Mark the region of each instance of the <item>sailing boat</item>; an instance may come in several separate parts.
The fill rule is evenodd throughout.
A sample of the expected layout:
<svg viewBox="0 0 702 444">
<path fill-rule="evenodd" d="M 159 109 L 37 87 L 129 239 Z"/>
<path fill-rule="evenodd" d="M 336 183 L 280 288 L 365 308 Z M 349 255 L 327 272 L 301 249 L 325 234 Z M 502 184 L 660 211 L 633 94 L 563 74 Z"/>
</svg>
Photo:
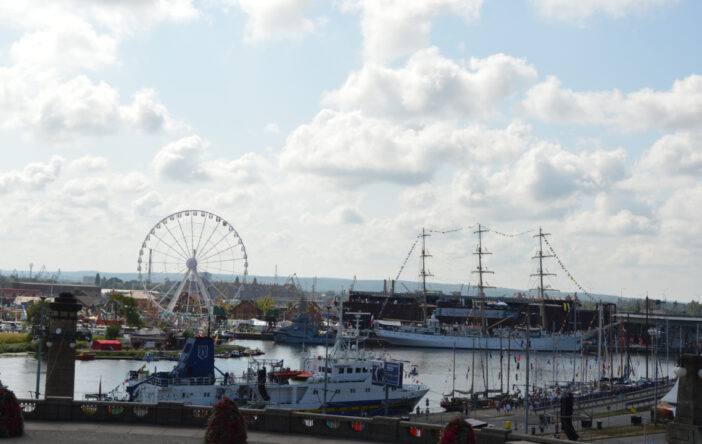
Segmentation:
<svg viewBox="0 0 702 444">
<path fill-rule="evenodd" d="M 411 347 L 473 349 L 473 342 L 477 342 L 476 347 L 482 350 L 501 350 L 505 339 L 511 342 L 511 350 L 523 352 L 526 348 L 526 335 L 529 334 L 529 347 L 531 351 L 551 352 L 555 348 L 562 352 L 571 352 L 580 351 L 582 344 L 582 336 L 574 333 L 546 333 L 542 328 L 530 329 L 526 331 L 492 328 L 485 323 L 485 308 L 487 301 L 483 288 L 488 288 L 483 282 L 483 274 L 492 273 L 483 267 L 482 256 L 489 253 L 482 248 L 482 233 L 489 231 L 479 224 L 477 232 L 479 239 L 478 247 L 475 253 L 478 257 L 479 265 L 475 273 L 479 275 L 480 282 L 478 287 L 480 304 L 481 328 L 476 330 L 473 326 L 454 326 L 444 328 L 434 314 L 430 317 L 426 318 L 426 277 L 431 275 L 425 269 L 425 258 L 429 256 L 426 252 L 424 239 L 429 235 L 422 231 L 422 270 L 421 274 L 423 286 L 425 322 L 421 325 L 390 325 L 379 323 L 374 324 L 375 334 L 390 345 Z M 541 239 L 547 235 L 540 230 L 539 255 L 534 257 L 539 259 L 540 292 L 542 303 L 542 319 L 544 315 L 543 310 L 544 289 L 543 278 L 549 273 L 544 273 L 542 259 L 551 256 L 542 254 Z"/>
<path fill-rule="evenodd" d="M 444 394 L 440 403 L 440 405 L 445 411 L 450 412 L 458 411 L 460 412 L 464 411 L 469 407 L 474 407 L 470 397 L 465 395 L 472 395 L 473 391 L 472 385 L 470 392 L 456 390 L 455 386 L 456 374 L 455 376 L 456 359 L 455 346 L 453 349 L 453 356 L 452 360 L 453 364 L 452 373 L 452 389 L 450 395 Z M 457 396 L 456 393 L 463 395 L 464 396 Z M 473 356 L 473 364 L 474 362 L 474 354 Z M 469 372 L 473 370 L 469 368 Z"/>
</svg>

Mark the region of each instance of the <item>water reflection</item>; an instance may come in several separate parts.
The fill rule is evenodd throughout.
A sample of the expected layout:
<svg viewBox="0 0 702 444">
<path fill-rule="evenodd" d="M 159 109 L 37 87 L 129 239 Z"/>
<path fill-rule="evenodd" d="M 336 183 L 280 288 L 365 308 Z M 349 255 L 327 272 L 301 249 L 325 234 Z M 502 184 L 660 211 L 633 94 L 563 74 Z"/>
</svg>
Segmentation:
<svg viewBox="0 0 702 444">
<path fill-rule="evenodd" d="M 455 387 L 460 390 L 469 390 L 472 384 L 475 391 L 483 391 L 485 386 L 485 372 L 488 376 L 490 389 L 495 389 L 519 386 L 523 392 L 526 373 L 526 355 L 522 352 L 514 352 L 508 357 L 506 351 L 502 357 L 502 375 L 500 371 L 500 352 L 494 351 L 488 354 L 486 371 L 485 352 L 476 352 L 474 364 L 472 351 L 467 350 L 456 350 Z M 406 361 L 406 372 L 410 370 L 410 364 L 417 365 L 419 376 L 405 378 L 406 383 L 417 381 L 431 386 L 428 396 L 431 411 L 438 411 L 442 393 L 450 393 L 453 381 L 453 354 L 452 350 L 434 349 L 389 348 L 385 349 L 369 349 L 379 353 L 386 352 L 391 358 Z M 95 360 L 91 361 L 76 361 L 75 399 L 82 399 L 85 393 L 96 393 L 101 385 L 103 394 L 117 388 L 123 390 L 128 372 L 144 365 L 151 371 L 169 371 L 175 363 L 171 361 L 159 361 L 146 363 L 132 360 Z M 0 359 L 0 380 L 22 398 L 28 398 L 35 388 L 36 380 L 36 361 L 32 355 L 2 355 Z M 573 353 L 559 354 L 547 353 L 530 353 L 530 382 L 540 386 L 553 384 L 554 380 L 562 383 L 573 379 Z M 298 368 L 302 346 L 279 344 L 269 341 L 241 340 L 237 344 L 252 348 L 259 348 L 266 353 L 262 358 L 284 359 L 286 367 Z M 586 355 L 581 359 L 579 355 L 575 359 L 575 379 L 587 378 L 592 381 L 597 370 L 596 356 Z M 216 359 L 216 367 L 224 372 L 233 372 L 239 376 L 247 367 L 247 358 L 233 359 Z M 645 376 L 645 356 L 631 355 L 632 367 L 636 379 Z M 660 358 L 659 376 L 671 375 L 675 364 Z M 612 358 L 615 378 L 621 362 L 626 363 L 626 358 L 616 355 Z M 323 359 L 325 350 L 324 346 L 308 347 L 309 352 Z M 654 358 L 649 358 L 649 376 L 654 377 Z M 44 387 L 46 366 L 42 361 L 41 391 Z M 607 376 L 609 376 L 609 356 L 605 359 Z"/>
</svg>

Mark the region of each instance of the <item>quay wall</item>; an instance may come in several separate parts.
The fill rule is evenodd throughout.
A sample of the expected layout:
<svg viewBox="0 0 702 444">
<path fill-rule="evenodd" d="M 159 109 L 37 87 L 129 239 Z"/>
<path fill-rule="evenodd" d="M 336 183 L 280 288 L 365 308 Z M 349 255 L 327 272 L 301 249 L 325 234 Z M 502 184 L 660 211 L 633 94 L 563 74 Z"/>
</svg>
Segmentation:
<svg viewBox="0 0 702 444">
<path fill-rule="evenodd" d="M 247 418 L 247 429 L 284 434 L 300 434 L 350 439 L 412 444 L 437 444 L 444 425 L 406 421 L 393 417 L 356 417 L 297 412 L 286 409 L 270 409 L 261 410 L 241 408 L 241 413 Z M 165 426 L 199 426 L 204 428 L 212 407 L 186 405 L 176 402 L 160 402 L 156 404 L 133 403 L 129 402 L 85 401 L 74 400 L 69 397 L 49 397 L 41 400 L 25 399 L 20 400 L 25 420 L 74 422 L 88 422 L 150 424 Z M 477 444 L 504 444 L 511 441 L 520 441 L 547 444 L 564 444 L 568 441 L 519 434 L 509 430 L 495 428 L 475 429 Z"/>
</svg>

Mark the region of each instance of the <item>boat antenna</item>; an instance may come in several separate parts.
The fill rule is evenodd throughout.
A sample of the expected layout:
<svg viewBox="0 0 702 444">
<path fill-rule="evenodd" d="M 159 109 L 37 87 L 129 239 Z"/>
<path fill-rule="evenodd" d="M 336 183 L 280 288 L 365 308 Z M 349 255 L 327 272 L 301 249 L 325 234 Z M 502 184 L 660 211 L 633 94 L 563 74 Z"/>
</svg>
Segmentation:
<svg viewBox="0 0 702 444">
<path fill-rule="evenodd" d="M 423 319 L 426 324 L 427 316 L 427 297 L 426 278 L 433 276 L 426 268 L 426 258 L 432 256 L 426 252 L 426 237 L 432 236 L 426 232 L 425 228 L 422 228 L 422 249 L 421 253 L 422 269 L 420 274 L 422 279 L 423 305 Z"/>
<path fill-rule="evenodd" d="M 539 285 L 537 289 L 539 292 L 541 325 L 542 329 L 547 329 L 545 307 L 545 295 L 544 276 L 555 276 L 555 273 L 548 273 L 544 272 L 543 263 L 543 259 L 555 257 L 555 254 L 544 254 L 543 249 L 543 242 L 550 233 L 543 233 L 541 226 L 539 229 L 539 233 L 532 237 L 539 237 L 539 247 L 538 254 L 532 257 L 532 259 L 538 259 L 539 261 L 538 273 L 531 274 L 532 277 L 537 276 L 539 277 Z M 554 289 L 549 286 L 549 291 L 559 291 Z"/>
</svg>

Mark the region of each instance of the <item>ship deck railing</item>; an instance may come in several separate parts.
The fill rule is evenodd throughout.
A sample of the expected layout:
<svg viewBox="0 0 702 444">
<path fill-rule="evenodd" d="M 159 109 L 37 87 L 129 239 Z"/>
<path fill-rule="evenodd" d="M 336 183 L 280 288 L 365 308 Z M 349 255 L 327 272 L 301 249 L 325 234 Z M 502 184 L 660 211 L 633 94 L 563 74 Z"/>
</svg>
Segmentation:
<svg viewBox="0 0 702 444">
<path fill-rule="evenodd" d="M 175 377 L 153 376 L 150 382 L 157 386 L 162 387 L 167 387 L 173 385 L 211 385 L 215 382 L 215 378 L 211 377 L 189 377 L 183 378 Z"/>
</svg>

